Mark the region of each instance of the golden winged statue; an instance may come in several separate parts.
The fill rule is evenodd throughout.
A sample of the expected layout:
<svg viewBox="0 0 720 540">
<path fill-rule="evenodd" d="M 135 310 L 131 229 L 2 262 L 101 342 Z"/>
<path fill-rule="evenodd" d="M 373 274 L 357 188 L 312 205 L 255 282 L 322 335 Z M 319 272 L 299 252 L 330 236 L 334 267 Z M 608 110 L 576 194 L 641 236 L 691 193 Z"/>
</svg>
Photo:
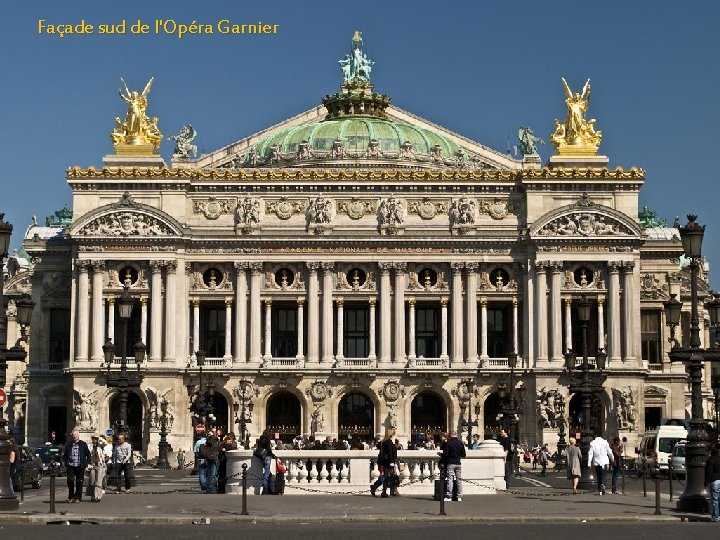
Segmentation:
<svg viewBox="0 0 720 540">
<path fill-rule="evenodd" d="M 567 116 L 564 122 L 555 119 L 556 128 L 550 139 L 556 147 L 558 155 L 591 156 L 596 155 L 603 133 L 595 130 L 596 119 L 587 120 L 585 117 L 589 103 L 591 90 L 590 79 L 587 80 L 581 92 L 573 93 L 566 80 L 561 78 L 566 97 Z"/>
<path fill-rule="evenodd" d="M 146 113 L 148 101 L 147 97 L 151 89 L 154 78 L 152 76 L 141 92 L 131 91 L 122 77 L 121 81 L 124 88 L 118 92 L 121 99 L 128 104 L 128 107 L 124 122 L 117 116 L 115 120 L 116 125 L 111 134 L 112 142 L 118 154 L 157 153 L 162 137 L 161 133 L 157 125 L 158 117 L 149 118 Z"/>
</svg>

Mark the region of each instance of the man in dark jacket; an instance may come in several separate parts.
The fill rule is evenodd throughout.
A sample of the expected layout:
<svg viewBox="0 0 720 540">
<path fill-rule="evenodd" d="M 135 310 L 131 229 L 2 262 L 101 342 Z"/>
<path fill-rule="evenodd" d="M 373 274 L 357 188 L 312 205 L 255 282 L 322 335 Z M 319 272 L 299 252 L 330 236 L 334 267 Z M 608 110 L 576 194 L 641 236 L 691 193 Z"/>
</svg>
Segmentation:
<svg viewBox="0 0 720 540">
<path fill-rule="evenodd" d="M 714 444 L 710 451 L 710 456 L 706 462 L 705 473 L 705 483 L 711 496 L 711 507 L 712 511 L 711 518 L 711 522 L 717 522 L 720 517 L 720 458 L 718 455 L 718 447 Z"/>
<path fill-rule="evenodd" d="M 80 434 L 78 430 L 74 429 L 71 435 L 71 439 L 65 445 L 63 454 L 67 471 L 68 499 L 68 503 L 78 503 L 82 500 L 83 485 L 85 470 L 91 466 L 90 460 L 91 456 L 90 451 L 86 443 L 80 439 Z"/>
<path fill-rule="evenodd" d="M 458 439 L 456 430 L 449 433 L 449 439 L 443 448 L 441 459 L 445 464 L 446 468 L 446 490 L 445 501 L 448 502 L 452 501 L 453 485 L 453 481 L 457 481 L 457 501 L 461 501 L 462 491 L 461 458 L 466 457 L 465 445 Z"/>
</svg>

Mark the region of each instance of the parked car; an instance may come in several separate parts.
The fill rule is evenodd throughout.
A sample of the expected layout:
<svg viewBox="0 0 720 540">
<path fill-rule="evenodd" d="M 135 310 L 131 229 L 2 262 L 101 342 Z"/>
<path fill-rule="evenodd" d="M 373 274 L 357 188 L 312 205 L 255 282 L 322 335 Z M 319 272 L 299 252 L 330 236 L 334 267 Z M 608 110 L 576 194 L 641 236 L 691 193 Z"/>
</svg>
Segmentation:
<svg viewBox="0 0 720 540">
<path fill-rule="evenodd" d="M 57 445 L 50 445 L 48 444 L 44 446 L 35 448 L 35 452 L 42 462 L 42 466 L 43 474 L 47 476 L 50 472 L 50 465 L 53 460 L 60 465 L 59 470 L 59 476 L 64 476 L 66 472 L 66 468 L 63 458 L 62 460 L 63 446 Z"/>
<path fill-rule="evenodd" d="M 685 449 L 687 441 L 683 440 L 677 443 L 673 449 L 670 460 L 671 460 L 673 471 L 673 475 L 684 478 L 686 474 L 685 455 Z"/>
<path fill-rule="evenodd" d="M 670 425 L 663 425 L 654 430 L 649 430 L 643 435 L 640 445 L 636 450 L 638 459 L 636 461 L 636 470 L 640 476 L 643 472 L 643 463 L 648 468 L 644 471 L 652 475 L 656 472 L 667 473 L 668 469 L 668 461 L 671 457 L 671 453 L 674 447 L 678 442 L 687 438 L 687 431 L 684 426 Z"/>
<path fill-rule="evenodd" d="M 20 456 L 21 460 L 19 464 L 22 468 L 22 472 L 20 466 L 16 467 L 16 473 L 13 479 L 13 487 L 15 491 L 19 491 L 21 479 L 26 484 L 31 484 L 34 489 L 39 489 L 41 486 L 43 473 L 41 460 L 29 446 L 22 446 L 20 449 Z"/>
</svg>

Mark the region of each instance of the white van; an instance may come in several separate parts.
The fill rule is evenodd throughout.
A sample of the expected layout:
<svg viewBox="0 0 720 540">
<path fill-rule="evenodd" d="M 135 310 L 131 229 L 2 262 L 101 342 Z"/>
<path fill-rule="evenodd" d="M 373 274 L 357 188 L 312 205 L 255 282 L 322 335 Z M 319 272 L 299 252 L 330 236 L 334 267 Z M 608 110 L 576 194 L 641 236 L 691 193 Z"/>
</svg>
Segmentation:
<svg viewBox="0 0 720 540">
<path fill-rule="evenodd" d="M 684 426 L 670 425 L 665 425 L 652 430 L 645 432 L 637 449 L 636 471 L 640 472 L 642 468 L 643 457 L 646 461 L 647 466 L 652 472 L 658 465 L 661 472 L 667 473 L 668 469 L 668 464 L 673 448 L 678 442 L 687 438 L 687 431 Z"/>
</svg>

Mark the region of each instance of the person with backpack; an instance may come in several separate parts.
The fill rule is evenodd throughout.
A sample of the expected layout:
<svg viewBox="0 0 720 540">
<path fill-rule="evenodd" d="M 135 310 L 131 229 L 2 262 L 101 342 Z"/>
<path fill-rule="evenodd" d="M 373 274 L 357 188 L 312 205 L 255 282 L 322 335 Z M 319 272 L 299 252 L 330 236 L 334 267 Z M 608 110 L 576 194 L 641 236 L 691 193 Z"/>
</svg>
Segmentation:
<svg viewBox="0 0 720 540">
<path fill-rule="evenodd" d="M 457 486 L 457 501 L 462 502 L 462 487 L 461 458 L 467 457 L 465 447 L 462 442 L 458 439 L 456 430 L 449 433 L 449 439 L 443 448 L 441 458 L 446 464 L 446 492 L 444 501 L 448 502 L 453 500 L 453 481 Z"/>
<path fill-rule="evenodd" d="M 212 429 L 208 435 L 204 444 L 200 445 L 199 451 L 201 459 L 205 460 L 207 489 L 205 493 L 212 494 L 218 494 L 218 474 L 220 447 L 220 442 L 215 429 Z"/>
<path fill-rule="evenodd" d="M 371 495 L 375 498 L 377 488 L 382 485 L 382 490 L 381 497 L 385 498 L 388 497 L 387 489 L 390 488 L 390 495 L 393 496 L 397 495 L 397 486 L 395 485 L 395 466 L 397 462 L 397 450 L 393 440 L 395 433 L 395 429 L 391 427 L 386 430 L 385 436 L 379 446 L 379 451 L 377 461 L 380 473 L 380 477 L 370 486 Z"/>
<path fill-rule="evenodd" d="M 547 444 L 544 444 L 539 452 L 539 460 L 541 467 L 541 471 L 539 475 L 543 477 L 546 476 L 546 470 L 549 459 L 549 450 Z"/>
<path fill-rule="evenodd" d="M 253 457 L 261 460 L 263 469 L 262 482 L 262 495 L 270 495 L 270 489 L 271 465 L 276 456 L 272 453 L 271 440 L 271 434 L 269 430 L 265 429 L 257 442 L 256 449 L 254 450 Z"/>
</svg>

